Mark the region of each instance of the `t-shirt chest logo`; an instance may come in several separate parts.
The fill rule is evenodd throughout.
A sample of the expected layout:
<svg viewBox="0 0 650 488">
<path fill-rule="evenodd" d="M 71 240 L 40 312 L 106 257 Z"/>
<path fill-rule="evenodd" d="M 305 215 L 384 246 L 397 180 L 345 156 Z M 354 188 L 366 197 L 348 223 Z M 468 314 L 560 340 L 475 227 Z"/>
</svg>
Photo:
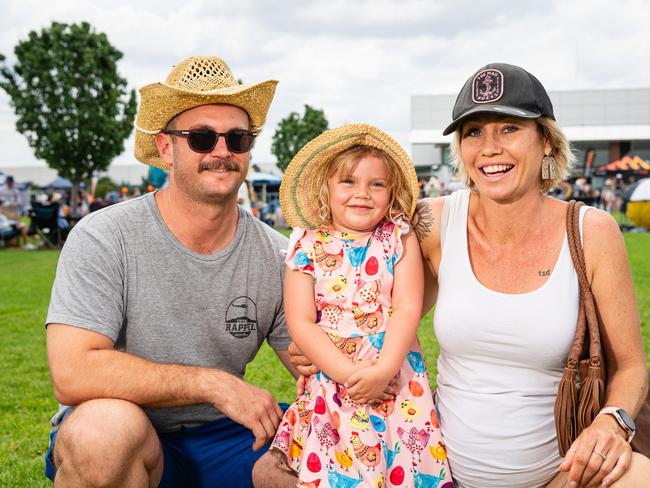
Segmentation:
<svg viewBox="0 0 650 488">
<path fill-rule="evenodd" d="M 472 88 L 472 98 L 475 103 L 486 103 L 493 102 L 501 98 L 503 94 L 504 85 L 502 73 L 498 70 L 494 69 L 486 69 L 477 74 L 473 81 Z"/>
<path fill-rule="evenodd" d="M 240 296 L 231 301 L 227 309 L 225 321 L 226 331 L 230 333 L 233 337 L 240 339 L 248 337 L 252 331 L 257 331 L 257 317 L 256 306 L 251 298 L 244 296 Z"/>
</svg>

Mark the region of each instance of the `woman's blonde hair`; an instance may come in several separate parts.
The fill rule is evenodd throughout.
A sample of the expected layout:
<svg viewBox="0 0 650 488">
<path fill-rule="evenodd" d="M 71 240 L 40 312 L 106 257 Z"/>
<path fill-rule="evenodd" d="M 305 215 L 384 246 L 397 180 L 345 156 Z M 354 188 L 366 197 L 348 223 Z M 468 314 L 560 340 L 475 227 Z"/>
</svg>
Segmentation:
<svg viewBox="0 0 650 488">
<path fill-rule="evenodd" d="M 351 174 L 361 159 L 367 156 L 379 158 L 384 164 L 388 175 L 387 185 L 391 191 L 391 198 L 389 203 L 388 212 L 384 220 L 393 222 L 399 219 L 409 222 L 409 216 L 413 201 L 413 196 L 408 182 L 403 179 L 395 161 L 383 150 L 368 146 L 357 145 L 349 148 L 336 155 L 328 165 L 327 170 L 320 174 L 317 182 L 319 206 L 319 226 L 332 226 L 332 216 L 329 204 L 329 197 L 328 180 L 335 174 L 339 172 L 344 175 Z"/>
<path fill-rule="evenodd" d="M 557 176 L 552 179 L 542 179 L 540 174 L 540 191 L 544 193 L 548 192 L 554 186 L 568 177 L 571 169 L 575 162 L 575 157 L 571 150 L 569 142 L 557 122 L 549 117 L 540 117 L 535 120 L 539 132 L 544 140 L 549 142 L 551 149 L 550 155 L 555 159 L 557 166 Z M 454 136 L 454 140 L 451 146 L 452 162 L 457 174 L 465 185 L 475 191 L 475 187 L 468 174 L 465 168 L 460 149 L 463 127 L 462 123 L 456 130 Z"/>
</svg>

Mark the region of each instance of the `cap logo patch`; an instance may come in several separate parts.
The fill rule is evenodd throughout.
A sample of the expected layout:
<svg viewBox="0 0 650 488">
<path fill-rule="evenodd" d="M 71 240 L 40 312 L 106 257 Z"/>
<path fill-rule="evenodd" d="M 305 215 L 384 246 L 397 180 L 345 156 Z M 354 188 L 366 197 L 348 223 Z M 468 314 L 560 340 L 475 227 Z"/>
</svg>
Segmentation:
<svg viewBox="0 0 650 488">
<path fill-rule="evenodd" d="M 504 88 L 503 75 L 499 70 L 493 69 L 485 69 L 477 74 L 474 79 L 472 85 L 472 98 L 475 103 L 486 103 L 493 102 L 500 99 L 502 97 Z"/>
</svg>

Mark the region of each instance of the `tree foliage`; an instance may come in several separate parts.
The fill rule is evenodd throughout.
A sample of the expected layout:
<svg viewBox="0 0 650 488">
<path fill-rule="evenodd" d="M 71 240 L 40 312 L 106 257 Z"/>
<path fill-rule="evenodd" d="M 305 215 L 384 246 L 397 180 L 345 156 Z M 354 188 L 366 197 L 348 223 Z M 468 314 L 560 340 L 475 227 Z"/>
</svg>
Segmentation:
<svg viewBox="0 0 650 488">
<path fill-rule="evenodd" d="M 323 132 L 328 129 L 328 122 L 323 110 L 313 108 L 308 105 L 304 105 L 304 113 L 302 117 L 296 112 L 292 112 L 285 118 L 280 121 L 273 137 L 271 150 L 277 160 L 277 166 L 284 172 L 287 166 L 296 153 L 309 141 Z"/>
<path fill-rule="evenodd" d="M 109 176 L 102 176 L 97 180 L 95 191 L 95 195 L 99 198 L 105 198 L 108 193 L 112 191 L 118 191 L 120 187 L 117 183 L 112 180 Z"/>
<path fill-rule="evenodd" d="M 27 39 L 18 43 L 14 50 L 16 62 L 13 67 L 0 58 L 0 85 L 9 95 L 17 117 L 16 130 L 25 135 L 37 158 L 44 160 L 62 176 L 73 182 L 77 189 L 80 182 L 89 180 L 93 172 L 106 170 L 113 158 L 124 150 L 124 141 L 131 132 L 136 109 L 135 90 L 127 90 L 127 80 L 119 76 L 116 64 L 123 54 L 110 44 L 105 34 L 96 32 L 89 23 L 67 24 L 54 22 L 39 33 L 35 31 L 30 32 Z"/>
</svg>

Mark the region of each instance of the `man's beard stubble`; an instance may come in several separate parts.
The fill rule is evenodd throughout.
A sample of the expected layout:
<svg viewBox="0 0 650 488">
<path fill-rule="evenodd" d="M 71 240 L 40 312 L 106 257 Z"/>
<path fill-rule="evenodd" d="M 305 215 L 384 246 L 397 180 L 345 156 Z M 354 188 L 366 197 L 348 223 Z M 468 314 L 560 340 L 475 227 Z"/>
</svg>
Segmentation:
<svg viewBox="0 0 650 488">
<path fill-rule="evenodd" d="M 236 197 L 239 190 L 239 185 L 232 189 L 232 192 L 226 194 L 217 192 L 207 192 L 194 177 L 186 178 L 182 171 L 179 175 L 178 171 L 175 175 L 177 180 L 176 183 L 185 193 L 198 202 L 210 204 L 221 204 L 232 200 L 236 201 Z M 226 171 L 241 174 L 242 170 L 241 166 L 238 162 L 231 158 L 226 158 L 200 162 L 195 174 L 198 175 L 205 171 L 212 171 L 221 169 L 225 169 Z"/>
</svg>

